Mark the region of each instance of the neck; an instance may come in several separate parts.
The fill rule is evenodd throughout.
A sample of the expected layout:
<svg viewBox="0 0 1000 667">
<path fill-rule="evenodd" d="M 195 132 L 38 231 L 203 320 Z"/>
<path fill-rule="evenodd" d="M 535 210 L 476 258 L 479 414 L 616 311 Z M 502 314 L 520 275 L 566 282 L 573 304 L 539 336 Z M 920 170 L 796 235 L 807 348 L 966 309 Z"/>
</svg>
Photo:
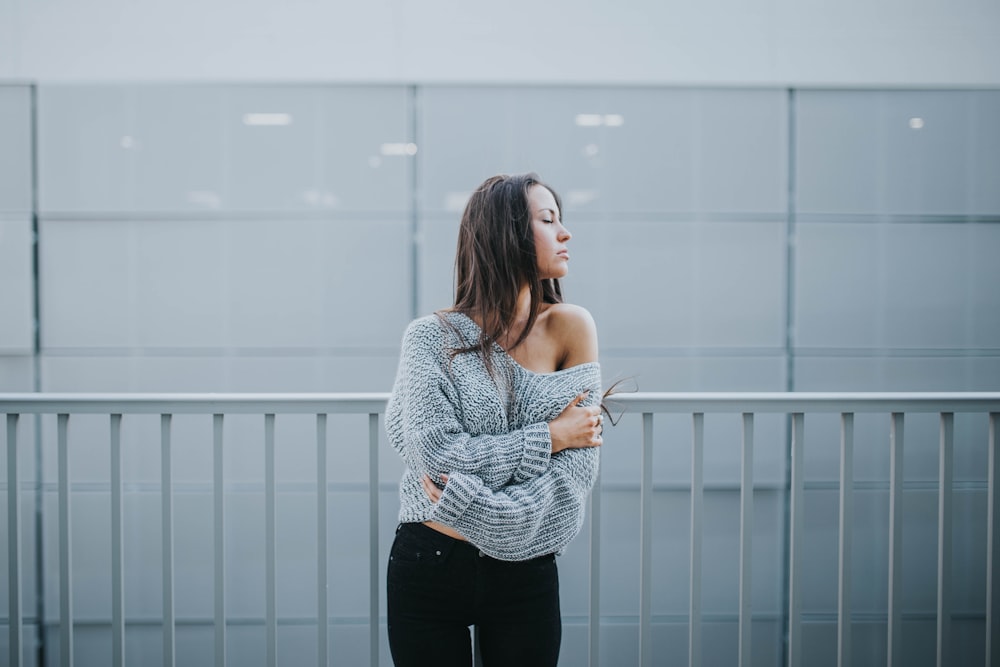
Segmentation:
<svg viewBox="0 0 1000 667">
<path fill-rule="evenodd" d="M 527 285 L 522 285 L 517 297 L 514 317 L 504 341 L 502 345 L 506 348 L 517 347 L 514 343 L 521 335 L 528 323 L 531 310 L 531 297 L 530 290 Z"/>
<path fill-rule="evenodd" d="M 515 326 L 523 326 L 527 321 L 530 315 L 531 301 L 530 288 L 526 285 L 522 285 L 519 291 L 516 302 L 514 324 Z"/>
</svg>

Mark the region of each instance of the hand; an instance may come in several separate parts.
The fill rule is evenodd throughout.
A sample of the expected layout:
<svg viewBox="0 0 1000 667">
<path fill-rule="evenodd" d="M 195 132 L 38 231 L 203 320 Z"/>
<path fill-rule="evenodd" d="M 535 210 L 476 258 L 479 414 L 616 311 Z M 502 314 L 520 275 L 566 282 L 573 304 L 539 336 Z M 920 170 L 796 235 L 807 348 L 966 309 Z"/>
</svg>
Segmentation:
<svg viewBox="0 0 1000 667">
<path fill-rule="evenodd" d="M 435 484 L 427 474 L 421 476 L 421 482 L 425 493 L 432 503 L 438 503 L 443 491 Z M 448 479 L 448 475 L 441 475 L 442 484 L 447 484 Z"/>
<path fill-rule="evenodd" d="M 602 445 L 603 419 L 600 406 L 581 406 L 580 404 L 587 396 L 589 392 L 585 392 L 576 396 L 556 418 L 549 422 L 549 427 L 553 454 L 568 448 L 578 448 L 595 447 Z"/>
</svg>

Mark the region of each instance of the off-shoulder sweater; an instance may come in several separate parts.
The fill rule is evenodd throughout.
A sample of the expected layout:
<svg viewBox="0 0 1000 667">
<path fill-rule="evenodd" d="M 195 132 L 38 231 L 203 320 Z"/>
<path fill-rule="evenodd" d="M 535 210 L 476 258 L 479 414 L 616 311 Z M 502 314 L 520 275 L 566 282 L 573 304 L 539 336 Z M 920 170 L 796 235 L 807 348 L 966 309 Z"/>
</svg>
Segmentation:
<svg viewBox="0 0 1000 667">
<path fill-rule="evenodd" d="M 492 377 L 477 352 L 450 354 L 477 341 L 481 330 L 473 320 L 458 312 L 444 312 L 412 321 L 404 334 L 399 366 L 385 416 L 388 439 L 407 465 L 400 482 L 400 522 L 435 521 L 453 528 L 483 552 L 497 559 L 515 561 L 563 551 L 583 526 L 587 497 L 598 475 L 599 448 L 567 449 L 552 455 L 548 422 L 558 416 L 574 397 L 589 389 L 584 405 L 595 405 L 601 400 L 600 364 L 591 362 L 548 373 L 536 373 L 522 367 L 496 344 L 491 357 L 495 367 Z M 420 478 L 425 472 L 438 482 L 442 474 L 449 476 L 438 503 L 432 503 L 422 489 Z"/>
</svg>

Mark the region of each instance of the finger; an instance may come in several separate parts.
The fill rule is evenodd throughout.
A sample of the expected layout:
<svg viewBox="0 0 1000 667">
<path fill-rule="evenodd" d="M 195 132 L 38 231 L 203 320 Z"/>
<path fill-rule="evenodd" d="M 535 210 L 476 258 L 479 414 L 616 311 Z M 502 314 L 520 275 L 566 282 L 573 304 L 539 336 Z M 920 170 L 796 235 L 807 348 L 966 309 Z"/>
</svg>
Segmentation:
<svg viewBox="0 0 1000 667">
<path fill-rule="evenodd" d="M 431 493 L 438 490 L 436 485 L 430 477 L 430 476 L 425 474 L 422 478 L 422 484 L 425 490 L 429 493 Z"/>
<path fill-rule="evenodd" d="M 428 475 L 425 474 L 421 480 L 425 493 L 432 502 L 437 503 L 440 497 L 441 492 L 434 484 Z"/>
<path fill-rule="evenodd" d="M 570 402 L 569 406 L 578 406 L 589 394 L 589 389 L 579 394 Z"/>
</svg>

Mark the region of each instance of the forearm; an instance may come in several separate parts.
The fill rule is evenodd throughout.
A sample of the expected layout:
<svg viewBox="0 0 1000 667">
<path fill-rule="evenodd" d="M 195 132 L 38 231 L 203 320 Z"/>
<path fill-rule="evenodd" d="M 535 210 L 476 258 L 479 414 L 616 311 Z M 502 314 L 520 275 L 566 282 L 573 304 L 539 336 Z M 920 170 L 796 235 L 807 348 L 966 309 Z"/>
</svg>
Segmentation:
<svg viewBox="0 0 1000 667">
<path fill-rule="evenodd" d="M 526 483 L 508 485 L 497 491 L 489 490 L 478 477 L 460 474 L 450 476 L 434 510 L 433 519 L 454 528 L 486 553 L 501 560 L 521 560 L 560 551 L 578 534 L 584 520 L 587 497 L 597 476 L 599 458 L 597 449 L 567 451 L 552 458 L 549 469 L 542 475 Z"/>
</svg>

